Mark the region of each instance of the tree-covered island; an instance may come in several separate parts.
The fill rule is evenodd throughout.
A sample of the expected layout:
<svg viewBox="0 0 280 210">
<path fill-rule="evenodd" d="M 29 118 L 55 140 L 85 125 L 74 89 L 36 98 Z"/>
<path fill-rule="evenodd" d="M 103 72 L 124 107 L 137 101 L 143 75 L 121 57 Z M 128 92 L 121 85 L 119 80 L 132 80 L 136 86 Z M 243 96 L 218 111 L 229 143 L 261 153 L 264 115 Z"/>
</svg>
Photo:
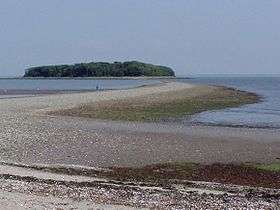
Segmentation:
<svg viewBox="0 0 280 210">
<path fill-rule="evenodd" d="M 70 65 L 54 65 L 34 67 L 26 69 L 24 77 L 127 77 L 150 76 L 175 76 L 174 72 L 171 68 L 163 66 L 148 64 L 136 61 L 130 61 L 128 62 L 116 62 L 112 63 L 102 62 L 98 62 L 82 63 Z"/>
</svg>

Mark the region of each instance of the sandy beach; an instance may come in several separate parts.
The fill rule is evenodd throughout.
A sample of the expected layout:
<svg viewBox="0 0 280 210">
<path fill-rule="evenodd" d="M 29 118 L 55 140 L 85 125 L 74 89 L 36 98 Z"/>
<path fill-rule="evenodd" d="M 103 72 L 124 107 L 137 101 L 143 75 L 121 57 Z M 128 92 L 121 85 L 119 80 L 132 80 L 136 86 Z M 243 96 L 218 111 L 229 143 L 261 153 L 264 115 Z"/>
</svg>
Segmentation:
<svg viewBox="0 0 280 210">
<path fill-rule="evenodd" d="M 197 86 L 184 83 L 169 82 L 160 84 L 132 89 L 77 93 L 18 98 L 0 99 L 0 111 L 1 115 L 0 124 L 0 157 L 2 162 L 9 163 L 18 163 L 28 165 L 58 165 L 66 167 L 70 165 L 101 168 L 114 167 L 140 167 L 153 164 L 172 162 L 188 162 L 208 164 L 217 163 L 242 163 L 246 162 L 267 163 L 272 163 L 280 158 L 280 130 L 220 127 L 192 126 L 175 122 L 130 122 L 102 120 L 80 117 L 48 115 L 52 112 L 75 108 L 83 104 L 102 103 L 125 99 L 152 98 L 157 94 L 171 98 L 172 93 L 183 91 L 190 97 L 202 96 L 212 91 L 217 91 L 217 87 Z M 4 170 L 2 174 L 12 173 Z"/>
<path fill-rule="evenodd" d="M 206 94 L 210 91 L 215 91 L 215 87 L 196 87 L 192 85 L 181 83 L 165 83 L 160 85 L 143 87 L 134 89 L 65 94 L 9 99 L 0 99 L 1 125 L 1 140 L 2 160 L 32 164 L 36 163 L 49 164 L 73 164 L 98 167 L 119 166 L 141 166 L 154 163 L 173 161 L 186 161 L 207 163 L 226 162 L 272 162 L 279 158 L 280 145 L 279 136 L 279 130 L 274 130 L 239 128 L 210 127 L 202 126 L 191 126 L 178 123 L 153 122 L 149 123 L 141 122 L 126 122 L 63 116 L 57 116 L 47 115 L 49 111 L 72 108 L 83 104 L 103 102 L 130 98 L 135 101 L 135 97 L 150 97 L 154 99 L 154 94 L 166 94 L 167 98 L 171 92 L 184 90 L 190 97 L 201 94 Z"/>
</svg>

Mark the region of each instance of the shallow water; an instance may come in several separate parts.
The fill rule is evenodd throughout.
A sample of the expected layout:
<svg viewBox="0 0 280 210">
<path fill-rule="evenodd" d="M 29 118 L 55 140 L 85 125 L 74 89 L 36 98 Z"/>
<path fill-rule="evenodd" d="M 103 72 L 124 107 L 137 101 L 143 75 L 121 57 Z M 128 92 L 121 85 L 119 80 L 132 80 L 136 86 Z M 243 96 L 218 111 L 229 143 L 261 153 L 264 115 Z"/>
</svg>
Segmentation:
<svg viewBox="0 0 280 210">
<path fill-rule="evenodd" d="M 280 77 L 201 77 L 193 79 L 181 79 L 178 81 L 190 83 L 201 84 L 222 85 L 256 93 L 263 97 L 263 102 L 255 104 L 247 105 L 241 107 L 215 111 L 204 112 L 191 118 L 191 123 L 200 124 L 230 126 L 252 127 L 269 128 L 280 128 Z M 14 95 L 20 95 L 20 97 L 31 94 L 46 93 L 52 93 L 56 91 L 65 91 L 96 90 L 96 86 L 100 89 L 123 89 L 158 83 L 158 80 L 146 80 L 142 79 L 136 80 L 83 80 L 79 79 L 75 80 L 67 79 L 38 79 L 34 80 L 26 79 L 0 79 L 0 98 L 15 97 Z"/>
<path fill-rule="evenodd" d="M 102 90 L 117 89 L 124 89 L 138 87 L 144 85 L 149 85 L 159 83 L 159 80 L 150 80 L 138 79 L 133 80 L 109 79 L 110 80 L 102 79 L 41 79 L 8 79 L 0 78 L 0 99 L 13 98 L 24 97 L 32 95 L 44 94 L 67 93 L 65 92 L 88 91 Z"/>
<path fill-rule="evenodd" d="M 247 105 L 236 108 L 231 108 L 223 110 L 216 111 L 212 111 L 204 112 L 200 114 L 194 116 L 191 120 L 192 123 L 215 125 L 238 126 L 250 127 L 271 128 L 280 128 L 280 77 L 207 77 L 198 78 L 189 80 L 183 80 L 184 82 L 200 84 L 222 85 L 256 93 L 262 97 L 263 101 L 259 103 Z"/>
<path fill-rule="evenodd" d="M 0 91 L 3 90 L 45 90 L 43 91 L 50 90 L 95 90 L 97 86 L 101 89 L 117 89 L 137 87 L 137 86 L 153 84 L 159 82 L 155 80 L 145 80 L 141 79 L 137 80 L 118 80 L 114 79 L 110 80 L 98 80 L 66 79 L 0 79 Z"/>
</svg>

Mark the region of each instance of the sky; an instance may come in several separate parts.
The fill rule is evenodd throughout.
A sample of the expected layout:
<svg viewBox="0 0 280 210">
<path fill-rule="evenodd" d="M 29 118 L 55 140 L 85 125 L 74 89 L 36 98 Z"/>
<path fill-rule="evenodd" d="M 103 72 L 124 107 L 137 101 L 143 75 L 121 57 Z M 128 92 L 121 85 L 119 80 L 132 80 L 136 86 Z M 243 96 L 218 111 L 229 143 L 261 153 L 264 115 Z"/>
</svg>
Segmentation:
<svg viewBox="0 0 280 210">
<path fill-rule="evenodd" d="M 120 61 L 135 60 L 172 67 L 178 75 L 209 74 L 280 74 L 280 56 L 280 0 L 274 0 L 137 0 L 27 0 L 1 0 L 0 9 L 0 76 L 18 76 L 23 74 L 25 69 L 32 66 L 52 64 L 67 64 L 96 61 Z"/>
</svg>

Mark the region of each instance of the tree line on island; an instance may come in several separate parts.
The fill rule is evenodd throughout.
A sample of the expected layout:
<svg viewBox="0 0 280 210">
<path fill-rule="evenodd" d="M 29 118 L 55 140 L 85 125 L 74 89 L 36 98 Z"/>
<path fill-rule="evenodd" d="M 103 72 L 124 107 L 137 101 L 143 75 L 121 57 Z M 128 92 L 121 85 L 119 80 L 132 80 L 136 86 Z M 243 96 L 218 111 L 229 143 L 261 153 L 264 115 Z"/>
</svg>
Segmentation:
<svg viewBox="0 0 280 210">
<path fill-rule="evenodd" d="M 54 65 L 34 67 L 26 69 L 24 77 L 128 77 L 151 76 L 175 76 L 174 72 L 171 68 L 163 66 L 148 64 L 136 61 L 130 61 L 128 62 L 116 62 L 112 63 L 102 62 L 98 62 L 82 63 L 70 65 Z"/>
</svg>

